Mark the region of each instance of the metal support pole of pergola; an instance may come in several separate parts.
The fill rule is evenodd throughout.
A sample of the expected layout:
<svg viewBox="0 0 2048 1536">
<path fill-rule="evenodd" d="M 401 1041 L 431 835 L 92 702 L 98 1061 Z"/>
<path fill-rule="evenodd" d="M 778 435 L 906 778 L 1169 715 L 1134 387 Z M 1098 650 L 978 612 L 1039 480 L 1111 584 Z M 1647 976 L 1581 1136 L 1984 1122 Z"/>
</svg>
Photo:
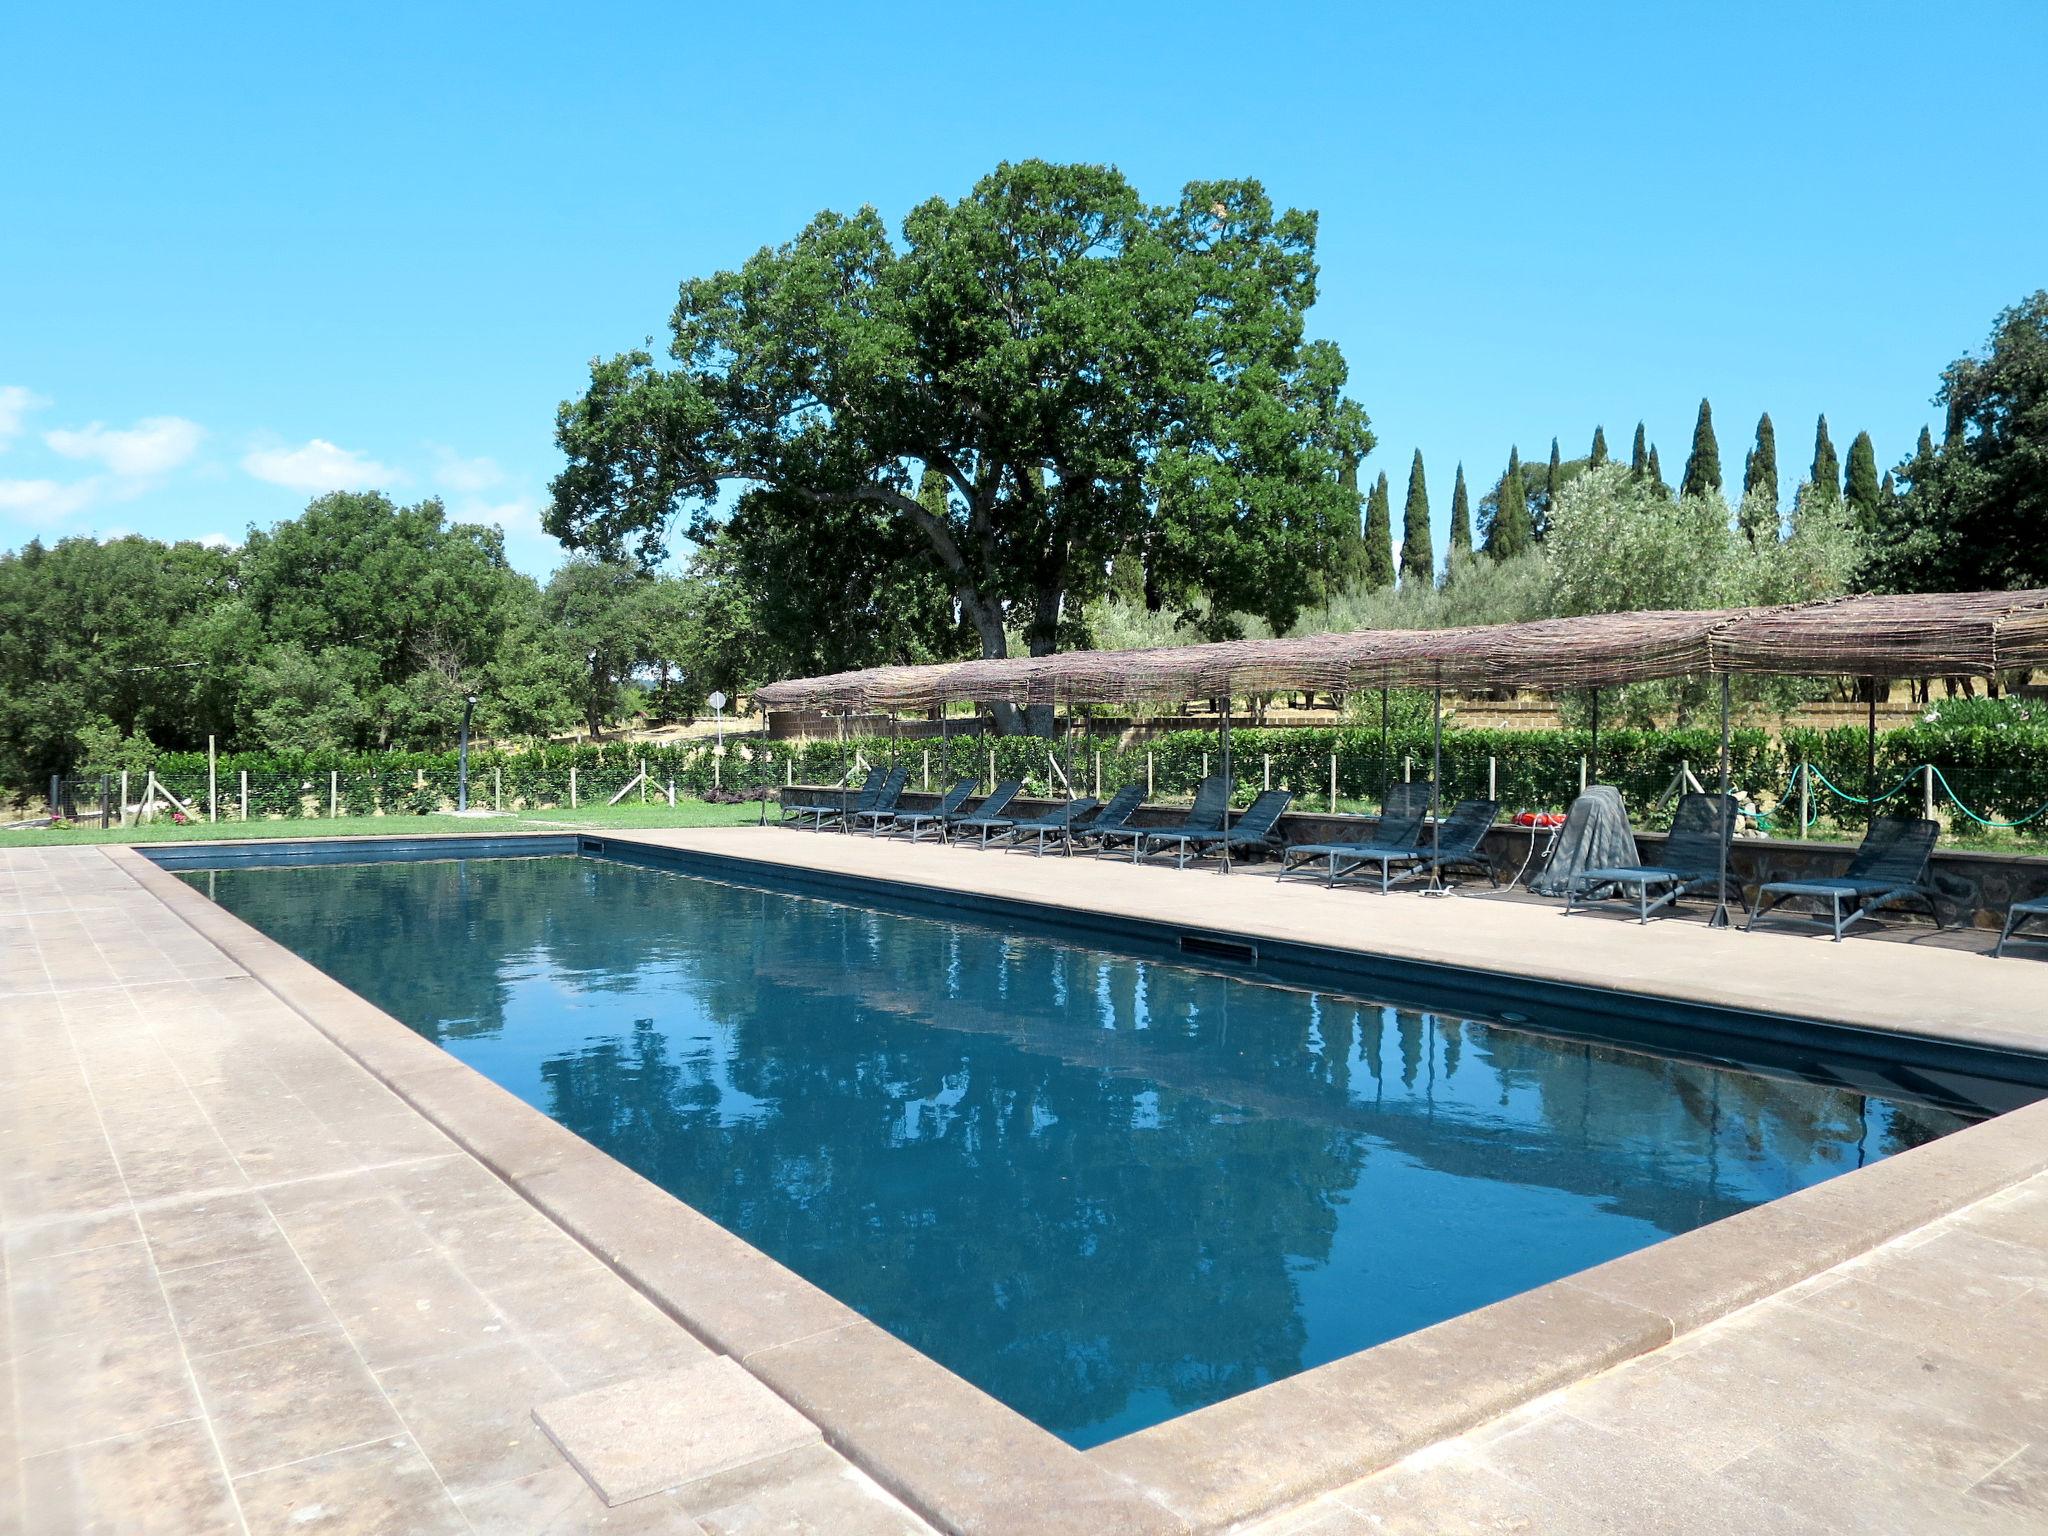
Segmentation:
<svg viewBox="0 0 2048 1536">
<path fill-rule="evenodd" d="M 1866 679 L 1866 689 L 1868 695 L 1866 753 L 1866 796 L 1871 804 L 1871 814 L 1875 817 L 1875 801 L 1877 793 L 1877 775 L 1875 755 L 1877 699 L 1878 680 L 1874 676 Z"/>
<path fill-rule="evenodd" d="M 1590 690 L 1590 740 L 1587 781 L 1589 786 L 1598 781 L 1599 773 L 1598 766 L 1600 711 L 1600 689 L 1596 686 Z"/>
<path fill-rule="evenodd" d="M 1381 718 L 1380 755 L 1382 767 L 1382 811 L 1391 787 L 1391 767 L 1389 729 L 1389 689 L 1381 687 Z"/>
<path fill-rule="evenodd" d="M 1232 701 L 1227 684 L 1223 698 L 1220 727 L 1221 740 L 1220 745 L 1221 769 L 1226 785 L 1221 824 L 1224 835 L 1221 843 L 1222 873 L 1230 873 L 1230 855 L 1228 838 L 1231 805 L 1230 800 L 1233 784 L 1230 733 Z"/>
<path fill-rule="evenodd" d="M 1447 890 L 1441 879 L 1441 872 L 1436 860 L 1440 855 L 1440 836 L 1443 788 L 1442 747 L 1442 709 L 1443 689 L 1440 682 L 1434 690 L 1432 776 L 1430 796 L 1432 804 L 1430 821 L 1432 854 L 1430 894 L 1444 894 Z"/>
<path fill-rule="evenodd" d="M 1726 812 L 1731 791 L 1730 731 L 1730 679 L 1725 672 L 1720 677 L 1720 729 L 1719 792 Z M 1719 879 L 1716 908 L 1709 921 L 1709 927 L 1727 927 L 1733 925 L 1726 901 L 1729 870 L 1729 838 L 1724 836 L 1720 841 Z M 1733 825 L 1731 816 L 1728 831 L 1732 837 Z"/>
</svg>

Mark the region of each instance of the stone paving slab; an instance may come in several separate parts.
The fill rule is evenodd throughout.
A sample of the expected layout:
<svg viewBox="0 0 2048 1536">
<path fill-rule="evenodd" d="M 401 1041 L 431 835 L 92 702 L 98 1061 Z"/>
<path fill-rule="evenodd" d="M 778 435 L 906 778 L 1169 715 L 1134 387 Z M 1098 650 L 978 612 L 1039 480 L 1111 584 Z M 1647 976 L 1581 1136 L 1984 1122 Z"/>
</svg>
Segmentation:
<svg viewBox="0 0 2048 1536">
<path fill-rule="evenodd" d="M 914 1536 L 928 1529 L 830 1449 L 737 1486 L 713 1478 L 693 1505 L 660 1496 L 640 1501 L 630 1522 L 605 1506 L 532 1421 L 535 1404 L 713 1357 L 710 1351 L 146 890 L 101 848 L 0 851 L 0 1532 L 212 1533 L 778 1531 L 802 1528 L 774 1513 L 854 1499 L 845 1531 Z"/>
<path fill-rule="evenodd" d="M 820 1430 L 729 1357 L 720 1356 L 658 1375 L 632 1379 L 536 1405 L 532 1417 L 612 1508 L 670 1489 L 677 1489 L 791 1451 L 820 1438 Z"/>
</svg>

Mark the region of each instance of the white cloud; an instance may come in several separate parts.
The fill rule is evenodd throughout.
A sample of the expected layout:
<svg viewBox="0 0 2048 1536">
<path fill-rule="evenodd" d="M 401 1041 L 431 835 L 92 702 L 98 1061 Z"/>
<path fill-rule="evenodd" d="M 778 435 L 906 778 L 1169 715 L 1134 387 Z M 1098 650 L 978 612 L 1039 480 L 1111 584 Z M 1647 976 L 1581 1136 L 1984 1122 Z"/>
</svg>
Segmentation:
<svg viewBox="0 0 2048 1536">
<path fill-rule="evenodd" d="M 373 488 L 381 484 L 401 483 L 405 478 L 402 473 L 359 452 L 345 449 L 317 437 L 298 447 L 254 449 L 241 460 L 245 472 L 260 480 L 298 490 L 317 491 Z"/>
<path fill-rule="evenodd" d="M 67 518 L 91 504 L 102 487 L 97 479 L 89 478 L 82 481 L 66 483 L 45 479 L 22 479 L 0 480 L 0 511 L 25 522 Z"/>
<path fill-rule="evenodd" d="M 232 549 L 238 547 L 237 541 L 220 532 L 210 532 L 199 537 L 196 542 L 205 548 Z"/>
<path fill-rule="evenodd" d="M 499 465 L 489 457 L 466 458 L 444 447 L 436 447 L 434 477 L 437 484 L 453 492 L 474 495 L 487 491 L 504 483 L 508 477 Z"/>
<path fill-rule="evenodd" d="M 112 429 L 97 421 L 79 430 L 56 429 L 44 434 L 44 441 L 51 450 L 67 458 L 98 460 L 116 475 L 133 478 L 160 474 L 181 464 L 192 456 L 205 434 L 199 424 L 173 415 L 144 418 L 128 429 Z"/>
<path fill-rule="evenodd" d="M 0 451 L 5 451 L 9 440 L 22 431 L 25 417 L 31 412 L 50 403 L 47 399 L 20 385 L 0 385 Z"/>
</svg>

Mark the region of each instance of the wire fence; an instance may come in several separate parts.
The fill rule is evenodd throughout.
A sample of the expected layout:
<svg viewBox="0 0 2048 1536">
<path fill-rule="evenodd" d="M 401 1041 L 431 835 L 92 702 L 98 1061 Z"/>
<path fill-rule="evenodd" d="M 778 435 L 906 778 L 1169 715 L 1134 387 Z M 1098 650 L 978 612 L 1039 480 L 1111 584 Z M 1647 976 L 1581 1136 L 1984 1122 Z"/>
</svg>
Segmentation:
<svg viewBox="0 0 2048 1536">
<path fill-rule="evenodd" d="M 957 780 L 1019 779 L 1034 795 L 1101 794 L 1140 783 L 1156 801 L 1186 799 L 1204 776 L 1222 767 L 1217 733 L 1185 730 L 1130 744 L 1078 728 L 1055 738 L 958 736 L 915 739 L 871 735 L 840 740 L 582 744 L 471 752 L 467 779 L 470 808 L 528 812 L 681 799 L 746 800 L 771 797 L 786 784 L 839 784 L 870 765 L 903 766 L 914 789 L 941 789 Z M 1730 785 L 1768 830 L 1858 827 L 1875 814 L 1904 807 L 1941 811 L 1981 828 L 2048 837 L 2048 729 L 1899 730 L 1871 742 L 1860 729 L 1772 733 L 1742 728 L 1730 736 Z M 161 754 L 145 766 L 53 780 L 49 795 L 58 816 L 87 824 L 182 818 L 210 822 L 412 815 L 455 808 L 459 794 L 460 758 L 449 754 Z M 1497 799 L 1509 811 L 1560 811 L 1593 779 L 1617 787 L 1639 825 L 1656 826 L 1681 789 L 1718 784 L 1720 737 L 1707 730 L 1493 730 L 1454 728 L 1442 735 L 1441 797 Z M 1235 730 L 1231 758 L 1240 806 L 1265 787 L 1291 790 L 1302 810 L 1376 808 L 1389 784 L 1431 775 L 1434 743 L 1427 724 L 1376 728 Z"/>
</svg>

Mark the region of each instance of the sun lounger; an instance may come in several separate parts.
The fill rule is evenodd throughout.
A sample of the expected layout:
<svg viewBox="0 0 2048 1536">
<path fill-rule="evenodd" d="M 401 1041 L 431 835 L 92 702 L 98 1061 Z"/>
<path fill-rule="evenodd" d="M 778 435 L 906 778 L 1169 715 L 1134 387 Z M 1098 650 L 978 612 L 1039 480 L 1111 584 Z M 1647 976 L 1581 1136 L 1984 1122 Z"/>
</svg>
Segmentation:
<svg viewBox="0 0 2048 1536">
<path fill-rule="evenodd" d="M 1929 863 L 1940 829 L 1936 821 L 1918 818 L 1884 817 L 1873 821 L 1844 875 L 1767 882 L 1760 886 L 1745 929 L 1753 929 L 1782 899 L 1806 896 L 1828 904 L 1827 912 L 1813 914 L 1828 923 L 1837 943 L 1850 925 L 1895 902 L 1915 898 L 1925 903 L 1939 928 L 1942 924 L 1933 889 L 1927 882 Z M 1845 914 L 1844 902 L 1853 904 Z"/>
<path fill-rule="evenodd" d="M 857 791 L 842 789 L 831 799 L 782 804 L 780 811 L 783 821 L 795 820 L 801 823 L 807 816 L 819 825 L 825 816 L 843 815 L 850 805 L 857 810 L 872 806 L 886 776 L 886 771 L 878 767 L 870 770 Z"/>
<path fill-rule="evenodd" d="M 1174 834 L 1195 831 L 1213 831 L 1222 829 L 1232 787 L 1229 780 L 1221 775 L 1211 775 L 1199 783 L 1191 809 L 1180 822 L 1163 826 L 1147 827 L 1135 826 L 1120 834 L 1104 837 L 1105 848 L 1113 841 L 1129 838 L 1134 863 L 1147 851 L 1146 844 L 1156 837 L 1170 837 Z"/>
<path fill-rule="evenodd" d="M 1005 814 L 1010 803 L 1023 790 L 1022 780 L 1004 780 L 997 784 L 986 799 L 979 804 L 971 814 L 957 814 L 943 824 L 947 838 L 956 830 L 969 829 L 979 830 L 984 846 L 992 832 L 1014 825 L 1018 818 Z"/>
<path fill-rule="evenodd" d="M 880 813 L 892 813 L 906 783 L 908 770 L 900 768 L 889 772 L 866 805 L 854 803 L 842 811 L 834 811 L 820 817 L 816 825 L 821 830 L 835 821 L 850 833 L 859 822 Z"/>
<path fill-rule="evenodd" d="M 1130 819 L 1143 802 L 1144 788 L 1138 785 L 1126 785 L 1119 789 L 1094 817 L 1069 829 L 1067 837 L 1068 852 L 1077 843 L 1095 842 L 1099 845 L 1105 844 L 1112 835 L 1120 835 L 1131 830 Z"/>
<path fill-rule="evenodd" d="M 1102 803 L 1094 797 L 1080 797 L 1034 817 L 1015 820 L 993 836 L 1020 844 L 1026 836 L 1036 834 L 1035 854 L 1043 854 L 1048 835 L 1059 838 L 1067 852 L 1071 852 L 1070 834 L 1074 823 L 1094 811 Z"/>
<path fill-rule="evenodd" d="M 1482 851 L 1484 840 L 1499 815 L 1499 801 L 1476 799 L 1460 801 L 1438 825 L 1434 837 L 1424 836 L 1407 853 L 1392 861 L 1407 866 L 1389 882 L 1386 861 L 1381 862 L 1383 890 L 1394 884 L 1460 867 L 1479 868 L 1496 887 L 1500 882 L 1490 859 Z"/>
<path fill-rule="evenodd" d="M 2031 918 L 2048 919 L 2048 895 L 2014 904 L 2010 907 L 1997 944 L 1994 950 L 1994 957 L 2002 956 L 2008 943 L 2015 940 L 2025 943 L 2048 943 L 2048 938 L 2020 934 L 2019 929 Z"/>
<path fill-rule="evenodd" d="M 1646 923 L 1649 915 L 1702 888 L 1722 889 L 1726 847 L 1732 838 L 1737 810 L 1730 796 L 1690 792 L 1680 797 L 1663 850 L 1663 862 L 1655 866 L 1606 867 L 1581 870 L 1574 876 L 1566 892 L 1567 912 L 1594 900 L 1587 893 L 1599 886 L 1616 886 L 1632 891 L 1640 922 Z M 1652 901 L 1649 892 L 1656 887 L 1662 892 Z"/>
<path fill-rule="evenodd" d="M 1281 877 L 1309 869 L 1309 860 L 1327 860 L 1327 883 L 1334 886 L 1345 860 L 1355 869 L 1373 861 L 1380 863 L 1383 889 L 1387 889 L 1389 861 L 1397 861 L 1414 853 L 1434 800 L 1434 783 L 1423 781 L 1394 785 L 1387 793 L 1373 837 L 1360 842 L 1291 845 L 1283 851 Z"/>
<path fill-rule="evenodd" d="M 1200 857 L 1213 853 L 1222 853 L 1227 868 L 1230 857 L 1238 851 L 1270 848 L 1276 843 L 1275 826 L 1293 800 L 1292 792 L 1282 790 L 1262 792 L 1239 818 L 1222 828 L 1207 830 L 1154 831 L 1145 834 L 1145 842 L 1160 845 L 1147 848 L 1147 852 L 1160 852 L 1168 842 L 1176 847 L 1178 867 L 1183 867 L 1188 856 Z"/>
<path fill-rule="evenodd" d="M 909 826 L 909 841 L 918 842 L 927 827 L 945 827 L 946 818 L 975 798 L 975 779 L 964 778 L 938 798 L 938 804 L 925 811 L 890 811 L 889 816 L 889 831 L 901 831 Z"/>
</svg>

